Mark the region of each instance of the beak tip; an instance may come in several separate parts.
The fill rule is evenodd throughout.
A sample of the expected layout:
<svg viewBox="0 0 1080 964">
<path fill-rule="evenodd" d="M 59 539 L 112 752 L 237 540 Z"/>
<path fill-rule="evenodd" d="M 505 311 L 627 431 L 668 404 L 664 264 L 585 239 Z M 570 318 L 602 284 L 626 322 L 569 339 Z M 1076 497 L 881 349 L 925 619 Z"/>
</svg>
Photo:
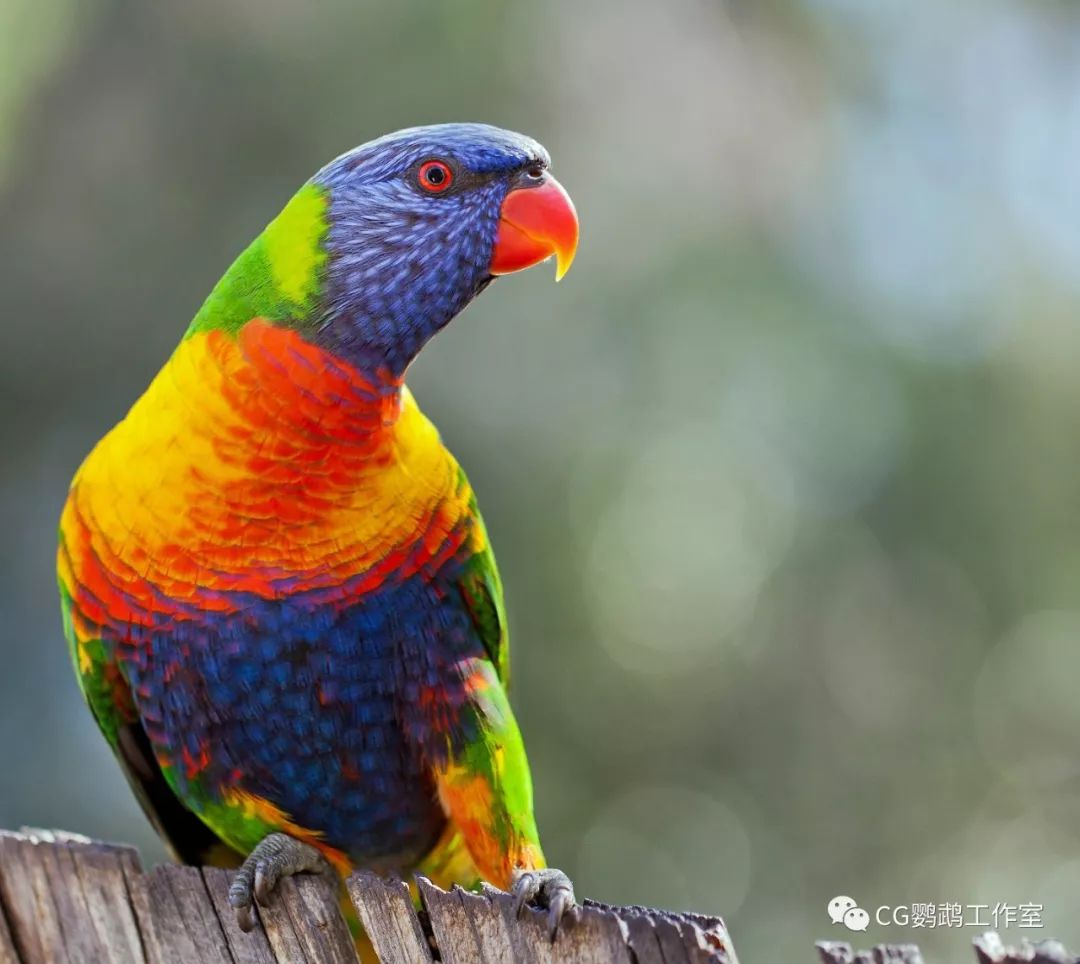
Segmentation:
<svg viewBox="0 0 1080 964">
<path fill-rule="evenodd" d="M 499 229 L 494 242 L 489 268 L 492 275 L 507 274 L 533 266 L 554 256 L 556 261 L 556 282 L 561 281 L 569 270 L 576 254 L 579 230 L 577 216 L 573 203 L 559 182 L 549 175 L 541 186 L 512 189 L 504 198 L 500 212 Z"/>
<path fill-rule="evenodd" d="M 561 281 L 569 271 L 576 256 L 577 244 L 576 236 L 572 247 L 562 248 L 556 252 L 556 271 L 555 278 L 556 282 Z"/>
</svg>

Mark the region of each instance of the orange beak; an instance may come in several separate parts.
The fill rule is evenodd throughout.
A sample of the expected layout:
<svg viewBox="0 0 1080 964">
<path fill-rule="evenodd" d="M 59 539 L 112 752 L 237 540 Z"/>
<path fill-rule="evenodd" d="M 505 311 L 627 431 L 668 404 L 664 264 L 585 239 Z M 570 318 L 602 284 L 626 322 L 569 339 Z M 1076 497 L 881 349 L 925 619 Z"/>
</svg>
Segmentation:
<svg viewBox="0 0 1080 964">
<path fill-rule="evenodd" d="M 516 188 L 506 195 L 501 208 L 499 225 L 489 268 L 491 275 L 504 275 L 531 267 L 555 255 L 556 260 L 556 281 L 561 280 L 569 269 L 575 255 L 579 236 L 579 225 L 574 205 L 567 193 L 555 178 L 548 174 L 538 186 Z"/>
</svg>

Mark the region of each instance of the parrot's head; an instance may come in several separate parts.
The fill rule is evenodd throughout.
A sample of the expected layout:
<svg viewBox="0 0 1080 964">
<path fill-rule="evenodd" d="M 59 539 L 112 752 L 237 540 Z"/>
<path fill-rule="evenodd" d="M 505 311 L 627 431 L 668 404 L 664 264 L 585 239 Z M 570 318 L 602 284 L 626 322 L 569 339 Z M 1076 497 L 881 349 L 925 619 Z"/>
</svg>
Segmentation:
<svg viewBox="0 0 1080 964">
<path fill-rule="evenodd" d="M 355 363 L 383 365 L 399 375 L 429 338 L 459 313 L 495 276 L 517 271 L 555 257 L 557 280 L 569 269 L 578 241 L 578 220 L 569 196 L 549 172 L 549 155 L 540 144 L 522 135 L 482 124 L 450 124 L 406 129 L 363 145 L 329 163 L 311 182 L 326 196 L 325 265 L 317 340 Z"/>
</svg>

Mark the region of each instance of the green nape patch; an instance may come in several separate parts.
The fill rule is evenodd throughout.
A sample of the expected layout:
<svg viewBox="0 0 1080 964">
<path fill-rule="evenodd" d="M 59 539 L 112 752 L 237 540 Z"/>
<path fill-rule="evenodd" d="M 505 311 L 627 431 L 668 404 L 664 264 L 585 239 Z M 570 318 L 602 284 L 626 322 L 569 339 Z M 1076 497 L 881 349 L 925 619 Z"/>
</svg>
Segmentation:
<svg viewBox="0 0 1080 964">
<path fill-rule="evenodd" d="M 279 214 L 234 262 L 214 288 L 191 323 L 185 337 L 217 328 L 234 334 L 251 319 L 257 317 L 275 321 L 302 323 L 314 306 L 327 256 L 324 243 L 328 227 L 327 217 L 328 197 L 324 188 L 308 183 L 298 191 Z"/>
<path fill-rule="evenodd" d="M 299 305 L 306 305 L 317 292 L 320 273 L 326 258 L 323 240 L 327 230 L 326 210 L 327 198 L 325 190 L 309 183 L 294 196 L 279 215 L 263 232 L 265 252 L 275 285 L 284 296 Z"/>
</svg>

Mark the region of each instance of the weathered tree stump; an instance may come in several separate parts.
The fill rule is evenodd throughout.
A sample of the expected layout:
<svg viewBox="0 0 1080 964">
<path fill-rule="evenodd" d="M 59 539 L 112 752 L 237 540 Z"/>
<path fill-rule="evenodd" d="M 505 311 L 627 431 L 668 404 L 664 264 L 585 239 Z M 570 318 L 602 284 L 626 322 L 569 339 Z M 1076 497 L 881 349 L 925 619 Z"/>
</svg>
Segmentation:
<svg viewBox="0 0 1080 964">
<path fill-rule="evenodd" d="M 1080 958 L 1069 954 L 1061 943 L 1054 940 L 1039 941 L 1036 945 L 1024 940 L 1019 948 L 1006 947 L 996 932 L 986 932 L 974 939 L 973 943 L 978 964 L 1080 964 Z M 868 951 L 854 951 L 848 943 L 830 941 L 817 943 L 821 964 L 888 964 L 892 962 L 907 964 L 924 964 L 924 960 L 916 945 L 879 945 Z"/>
<path fill-rule="evenodd" d="M 281 882 L 268 906 L 257 909 L 262 926 L 247 935 L 240 931 L 226 897 L 232 872 L 213 868 L 159 866 L 144 874 L 136 850 L 54 832 L 26 830 L 21 833 L 0 832 L 0 964 L 32 964 L 117 962 L 147 964 L 356 964 L 357 952 L 341 910 L 336 882 L 323 877 L 302 875 Z M 553 944 L 546 936 L 544 914 L 529 908 L 516 920 L 511 896 L 490 887 L 478 895 L 456 888 L 447 893 L 421 877 L 417 881 L 421 910 L 417 910 L 405 882 L 358 872 L 347 881 L 347 892 L 381 961 L 394 964 L 501 962 L 552 964 L 559 962 L 647 964 L 739 964 L 721 919 L 632 907 L 618 908 L 587 902 L 564 921 Z"/>
<path fill-rule="evenodd" d="M 879 945 L 870 951 L 862 952 L 854 951 L 850 945 L 844 942 L 819 942 L 817 946 L 822 964 L 885 964 L 885 962 L 896 962 L 896 964 L 925 964 L 917 945 Z"/>
<path fill-rule="evenodd" d="M 262 926 L 247 934 L 240 931 L 226 897 L 233 872 L 212 868 L 159 866 L 144 874 L 134 848 L 103 844 L 60 832 L 25 830 L 20 833 L 0 831 L 0 964 L 297 964 L 357 964 L 357 952 L 341 909 L 338 883 L 320 876 L 300 876 L 283 881 L 268 906 L 257 909 Z M 565 961 L 586 964 L 739 964 L 726 928 L 721 918 L 632 907 L 612 907 L 587 900 L 563 923 L 553 944 L 547 939 L 544 914 L 527 908 L 520 919 L 514 917 L 512 897 L 491 887 L 478 894 L 455 888 L 447 893 L 421 877 L 416 881 L 419 910 L 405 882 L 357 872 L 345 886 L 380 961 L 391 964 L 558 964 Z M 1007 949 L 995 933 L 985 933 L 974 941 L 978 964 L 1080 964 L 1054 940 Z M 860 953 L 844 942 L 821 942 L 816 946 L 822 964 L 923 964 L 915 945 L 882 945 Z"/>
<path fill-rule="evenodd" d="M 1069 954 L 1060 942 L 1053 940 L 1044 940 L 1034 944 L 1024 941 L 1019 949 L 1006 947 L 995 932 L 987 932 L 974 940 L 979 964 L 1080 964 L 1080 957 Z"/>
</svg>

